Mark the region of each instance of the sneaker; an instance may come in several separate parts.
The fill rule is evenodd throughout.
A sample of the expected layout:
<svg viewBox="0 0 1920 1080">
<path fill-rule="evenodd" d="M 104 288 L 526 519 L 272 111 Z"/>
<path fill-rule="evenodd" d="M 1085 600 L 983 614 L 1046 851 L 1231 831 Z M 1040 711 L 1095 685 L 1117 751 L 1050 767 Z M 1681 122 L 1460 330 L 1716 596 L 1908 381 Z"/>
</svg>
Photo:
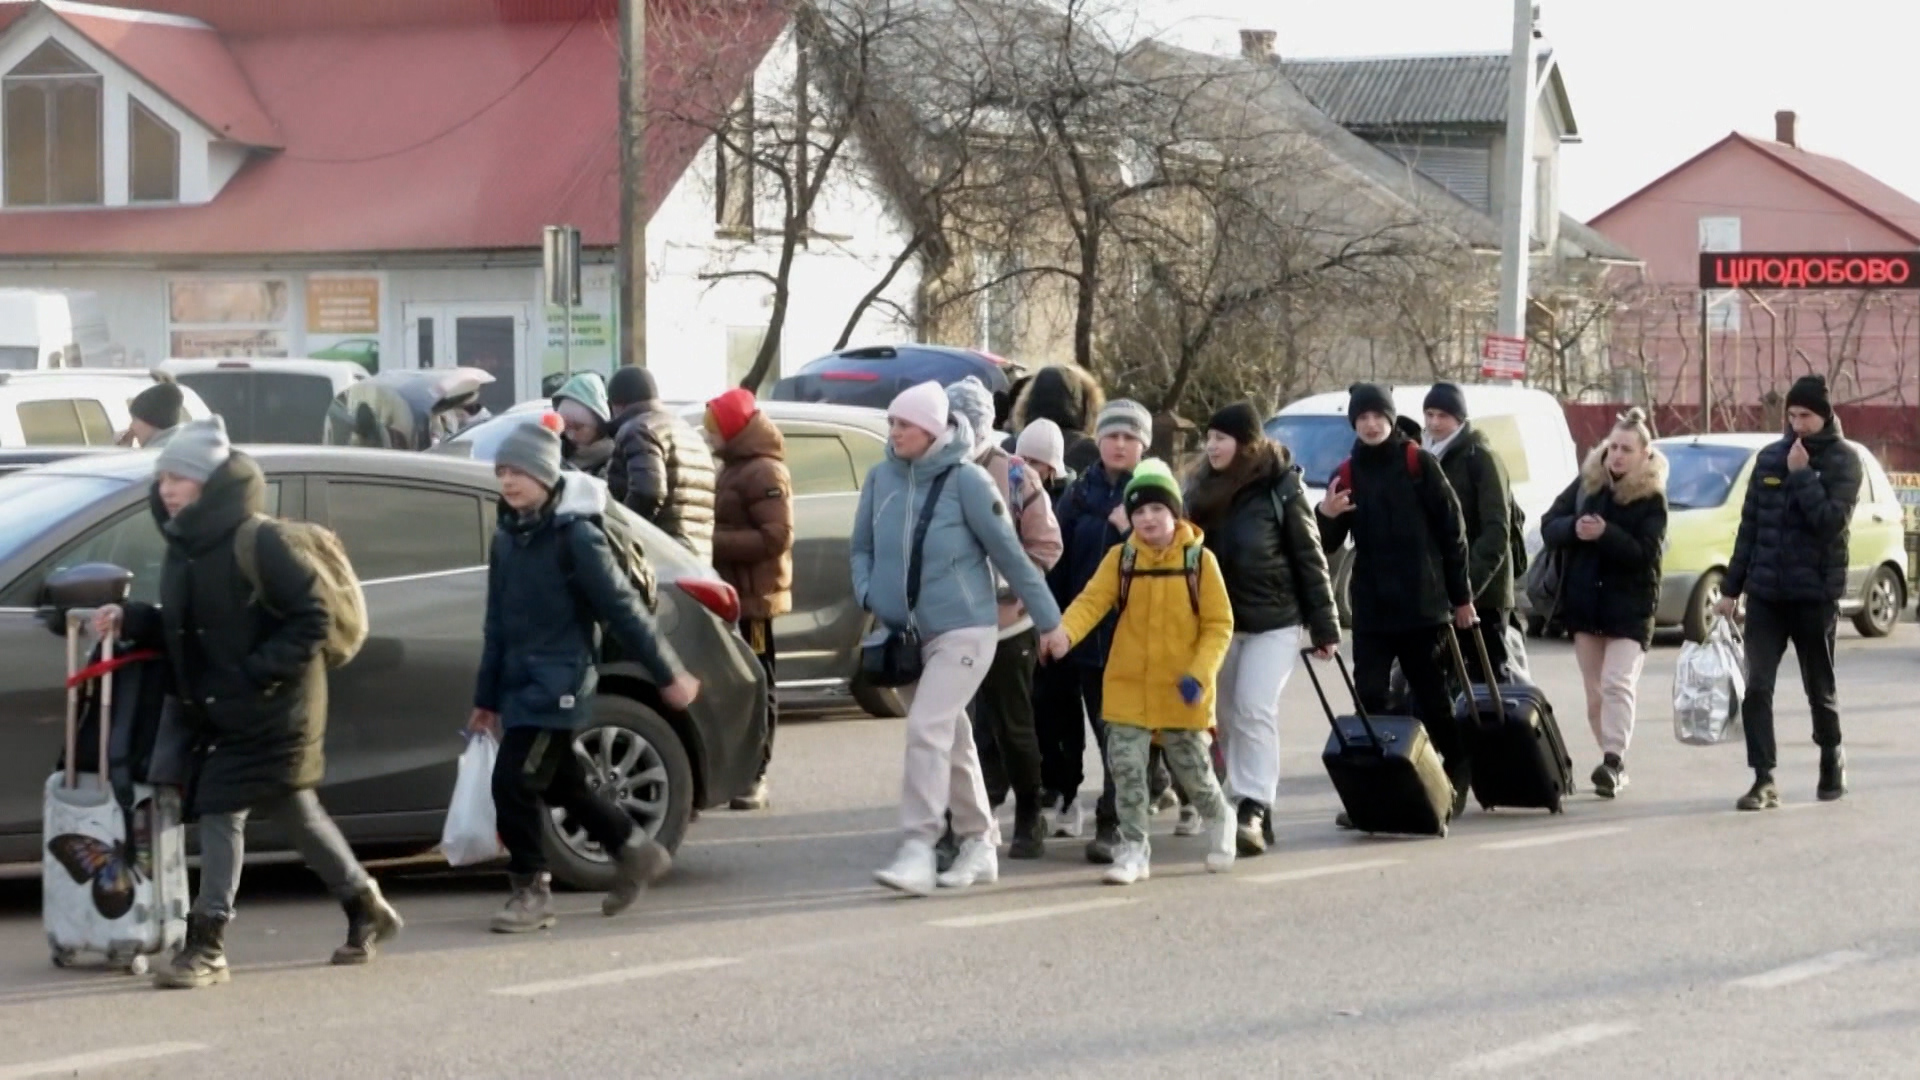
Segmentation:
<svg viewBox="0 0 1920 1080">
<path fill-rule="evenodd" d="M 758 779 L 748 793 L 734 798 L 729 803 L 729 809 L 735 811 L 757 811 L 767 809 L 770 805 L 770 794 L 768 781 L 763 777 Z"/>
<path fill-rule="evenodd" d="M 1601 764 L 1595 769 L 1590 778 L 1597 796 L 1607 799 L 1615 798 L 1618 792 L 1627 786 L 1628 778 L 1622 761 L 1618 755 L 1607 754 Z"/>
<path fill-rule="evenodd" d="M 1237 816 L 1222 803 L 1220 817 L 1205 821 L 1206 834 L 1209 840 L 1209 849 L 1204 862 L 1209 873 L 1227 873 L 1233 868 L 1236 855 Z"/>
<path fill-rule="evenodd" d="M 1204 825 L 1202 816 L 1196 807 L 1189 805 L 1180 806 L 1178 821 L 1174 830 L 1174 835 L 1180 837 L 1188 837 L 1200 835 L 1203 830 Z"/>
<path fill-rule="evenodd" d="M 1046 830 L 1040 811 L 1017 806 L 1013 837 L 1009 846 L 1008 857 L 1017 860 L 1036 860 L 1044 857 Z"/>
<path fill-rule="evenodd" d="M 962 842 L 957 856 L 950 870 L 938 874 L 936 881 L 939 888 L 962 889 L 978 884 L 992 884 L 998 881 L 998 858 L 994 844 L 983 838 L 970 838 Z"/>
<path fill-rule="evenodd" d="M 557 920 L 552 910 L 551 878 L 547 872 L 531 875 L 509 875 L 513 892 L 502 910 L 493 917 L 490 928 L 493 932 L 507 934 L 532 932 L 552 928 Z"/>
<path fill-rule="evenodd" d="M 194 914 L 188 917 L 186 938 L 181 948 L 168 963 L 154 974 L 154 986 L 164 989 L 197 989 L 230 981 L 230 972 L 224 950 L 224 935 L 227 919 Z"/>
<path fill-rule="evenodd" d="M 1077 804 L 1072 798 L 1063 796 L 1060 806 L 1047 814 L 1050 834 L 1055 838 L 1078 839 L 1083 835 L 1085 824 L 1085 809 Z"/>
<path fill-rule="evenodd" d="M 1237 854 L 1243 857 L 1253 857 L 1265 853 L 1269 840 L 1268 831 L 1271 827 L 1268 814 L 1264 805 L 1249 799 L 1239 802 L 1237 821 Z"/>
<path fill-rule="evenodd" d="M 893 863 L 875 874 L 876 881 L 886 887 L 905 894 L 924 897 L 933 893 L 938 882 L 933 847 L 920 840 L 906 840 L 902 845 Z"/>
<path fill-rule="evenodd" d="M 1146 881 L 1150 878 L 1150 851 L 1145 843 L 1121 843 L 1115 851 L 1113 863 L 1102 875 L 1102 880 L 1105 884 L 1124 886 Z"/>
<path fill-rule="evenodd" d="M 614 917 L 626 911 L 648 887 L 662 879 L 672 868 L 672 856 L 664 847 L 643 833 L 636 832 L 615 858 L 617 873 L 615 885 L 602 900 L 603 916 Z"/>
<path fill-rule="evenodd" d="M 1758 778 L 1747 794 L 1741 797 L 1736 804 L 1738 811 L 1760 811 L 1779 808 L 1780 804 L 1777 788 L 1771 778 Z"/>
<path fill-rule="evenodd" d="M 1097 825 L 1095 838 L 1087 844 L 1085 851 L 1087 860 L 1095 865 L 1105 865 L 1114 863 L 1118 851 L 1122 844 L 1117 823 Z"/>
<path fill-rule="evenodd" d="M 1151 805 L 1151 813 L 1157 815 L 1172 810 L 1181 805 L 1179 797 L 1173 788 L 1170 786 L 1155 797 Z"/>
<path fill-rule="evenodd" d="M 352 898 L 343 902 L 348 922 L 347 941 L 335 951 L 331 960 L 332 964 L 340 966 L 364 965 L 376 957 L 379 945 L 395 937 L 405 924 L 395 909 L 385 900 L 376 882 L 369 881 L 366 887 Z"/>
<path fill-rule="evenodd" d="M 1822 748 L 1817 798 L 1821 801 L 1835 801 L 1840 799 L 1848 792 L 1844 751 L 1840 746 Z"/>
</svg>

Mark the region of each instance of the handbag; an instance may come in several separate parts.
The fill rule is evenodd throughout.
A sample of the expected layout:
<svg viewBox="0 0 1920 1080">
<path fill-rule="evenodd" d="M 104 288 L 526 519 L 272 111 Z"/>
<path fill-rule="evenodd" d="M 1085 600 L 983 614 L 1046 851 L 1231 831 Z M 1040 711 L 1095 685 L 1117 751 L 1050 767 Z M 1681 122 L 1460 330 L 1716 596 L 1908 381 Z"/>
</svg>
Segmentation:
<svg viewBox="0 0 1920 1080">
<path fill-rule="evenodd" d="M 904 628 L 882 627 L 863 644 L 861 655 L 861 675 L 865 683 L 875 688 L 894 689 L 916 684 L 923 674 L 922 642 L 913 618 L 920 592 L 923 566 L 923 549 L 935 510 L 952 469 L 948 469 L 937 475 L 932 482 L 920 511 L 913 536 L 909 562 L 906 597 L 909 624 Z"/>
</svg>

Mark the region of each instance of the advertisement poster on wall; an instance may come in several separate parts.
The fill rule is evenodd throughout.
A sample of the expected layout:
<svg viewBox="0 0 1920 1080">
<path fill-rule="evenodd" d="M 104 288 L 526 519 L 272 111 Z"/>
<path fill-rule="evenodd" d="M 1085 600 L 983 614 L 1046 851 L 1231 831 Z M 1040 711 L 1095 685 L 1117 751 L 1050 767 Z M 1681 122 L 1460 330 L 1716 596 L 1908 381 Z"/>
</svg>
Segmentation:
<svg viewBox="0 0 1920 1080">
<path fill-rule="evenodd" d="M 346 360 L 361 364 L 371 375 L 380 371 L 381 309 L 384 281 L 382 275 L 367 273 L 312 274 L 306 280 L 306 355 L 314 359 Z"/>
<path fill-rule="evenodd" d="M 191 277 L 168 281 L 169 355 L 182 358 L 268 357 L 280 359 L 291 354 L 291 283 L 283 278 L 213 278 Z"/>
<path fill-rule="evenodd" d="M 617 361 L 615 289 L 616 269 L 611 266 L 588 266 L 582 268 L 581 305 L 574 309 L 572 323 L 572 368 L 573 372 L 594 371 L 605 377 L 610 376 Z M 564 309 L 548 305 L 545 309 L 542 354 L 543 388 L 563 380 L 567 365 Z"/>
</svg>

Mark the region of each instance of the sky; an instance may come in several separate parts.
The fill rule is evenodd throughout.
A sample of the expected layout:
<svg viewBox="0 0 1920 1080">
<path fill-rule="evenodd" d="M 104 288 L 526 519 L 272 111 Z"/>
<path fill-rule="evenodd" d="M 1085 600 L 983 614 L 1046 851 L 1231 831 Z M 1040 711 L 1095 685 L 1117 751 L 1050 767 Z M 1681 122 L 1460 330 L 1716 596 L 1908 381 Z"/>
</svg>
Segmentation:
<svg viewBox="0 0 1920 1080">
<path fill-rule="evenodd" d="M 1562 207 L 1581 220 L 1589 219 L 1733 131 L 1771 139 L 1776 109 L 1796 111 L 1801 148 L 1845 160 L 1920 199 L 1920 149 L 1910 117 L 1920 93 L 1913 50 L 1920 41 L 1920 0 L 1821 0 L 1814 4 L 1771 0 L 1537 0 L 1543 29 L 1561 64 L 1583 143 L 1563 148 Z M 1511 40 L 1513 0 L 1137 0 L 1142 30 L 1209 52 L 1237 52 L 1239 29 L 1274 29 L 1283 57 L 1366 56 L 1508 50 Z"/>
</svg>

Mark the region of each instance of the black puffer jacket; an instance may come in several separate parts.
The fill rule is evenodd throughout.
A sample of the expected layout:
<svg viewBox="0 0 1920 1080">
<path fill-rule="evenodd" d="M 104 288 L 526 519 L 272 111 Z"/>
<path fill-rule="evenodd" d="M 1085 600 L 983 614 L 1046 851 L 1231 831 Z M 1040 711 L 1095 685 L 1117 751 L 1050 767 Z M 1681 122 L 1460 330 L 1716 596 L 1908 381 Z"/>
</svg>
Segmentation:
<svg viewBox="0 0 1920 1080">
<path fill-rule="evenodd" d="M 320 650 L 330 624 L 312 570 L 292 553 L 272 523 L 259 528 L 256 553 L 263 602 L 257 603 L 233 551 L 235 529 L 264 506 L 265 480 L 255 461 L 237 451 L 210 476 L 200 499 L 170 520 L 154 488 L 148 502 L 168 547 L 160 578 L 160 606 L 130 604 L 123 624 L 131 646 L 164 649 L 184 713 L 208 748 L 199 776 L 195 808 L 201 813 L 233 813 L 320 783 L 325 770 L 323 746 L 327 715 L 327 678 Z"/>
<path fill-rule="evenodd" d="M 1100 460 L 1097 442 L 1091 435 L 1106 399 L 1097 380 L 1084 369 L 1072 364 L 1044 366 L 1024 386 L 1014 406 L 1011 423 L 1015 436 L 1034 420 L 1048 418 L 1061 428 L 1065 441 L 1064 462 L 1070 470 L 1082 474 L 1098 466 Z M 1010 438 L 1006 447 L 1011 453 L 1014 439 Z"/>
<path fill-rule="evenodd" d="M 1805 439 L 1810 465 L 1797 473 L 1789 469 L 1788 458 L 1795 439 L 1791 434 L 1760 451 L 1749 481 L 1733 555 L 1723 583 L 1723 595 L 1733 598 L 1745 594 L 1770 602 L 1837 602 L 1843 594 L 1850 557 L 1850 527 L 1863 476 L 1858 454 L 1844 439 L 1837 417 L 1819 434 Z"/>
<path fill-rule="evenodd" d="M 1231 597 L 1236 632 L 1257 634 L 1306 625 L 1314 647 L 1338 644 L 1341 636 L 1330 574 L 1312 510 L 1306 499 L 1301 472 L 1285 448 L 1263 440 L 1250 446 L 1241 459 L 1221 473 L 1203 461 L 1186 497 L 1190 518 L 1205 532 L 1205 546 L 1217 556 Z"/>
<path fill-rule="evenodd" d="M 1669 520 L 1666 493 L 1668 462 L 1656 449 L 1636 472 L 1615 480 L 1606 466 L 1606 444 L 1591 452 L 1578 478 L 1556 500 L 1542 520 L 1542 538 L 1549 549 L 1559 552 L 1561 579 L 1558 608 L 1548 616 L 1571 632 L 1634 640 L 1644 647 L 1650 645 L 1661 585 L 1663 549 Z M 1574 532 L 1577 519 L 1587 514 L 1598 514 L 1608 525 L 1596 541 L 1581 541 Z"/>
<path fill-rule="evenodd" d="M 1515 606 L 1511 553 L 1510 488 L 1505 467 L 1483 434 L 1467 423 L 1446 447 L 1439 458 L 1461 509 L 1469 550 L 1469 574 L 1476 606 L 1482 616 L 1496 619 Z"/>
<path fill-rule="evenodd" d="M 718 471 L 704 437 L 678 415 L 653 401 L 634 405 L 615 418 L 615 448 L 605 476 L 611 496 L 676 539 L 704 561 L 711 562 Z"/>
<path fill-rule="evenodd" d="M 1424 450 L 1413 445 L 1414 465 L 1409 467 L 1409 439 L 1399 430 L 1375 448 L 1356 440 L 1351 460 L 1353 510 L 1337 519 L 1317 514 L 1324 551 L 1332 553 L 1351 535 L 1354 545 L 1349 602 L 1355 633 L 1401 633 L 1437 627 L 1452 621 L 1454 607 L 1470 602 L 1467 544 L 1458 502 L 1438 462 Z"/>
</svg>

